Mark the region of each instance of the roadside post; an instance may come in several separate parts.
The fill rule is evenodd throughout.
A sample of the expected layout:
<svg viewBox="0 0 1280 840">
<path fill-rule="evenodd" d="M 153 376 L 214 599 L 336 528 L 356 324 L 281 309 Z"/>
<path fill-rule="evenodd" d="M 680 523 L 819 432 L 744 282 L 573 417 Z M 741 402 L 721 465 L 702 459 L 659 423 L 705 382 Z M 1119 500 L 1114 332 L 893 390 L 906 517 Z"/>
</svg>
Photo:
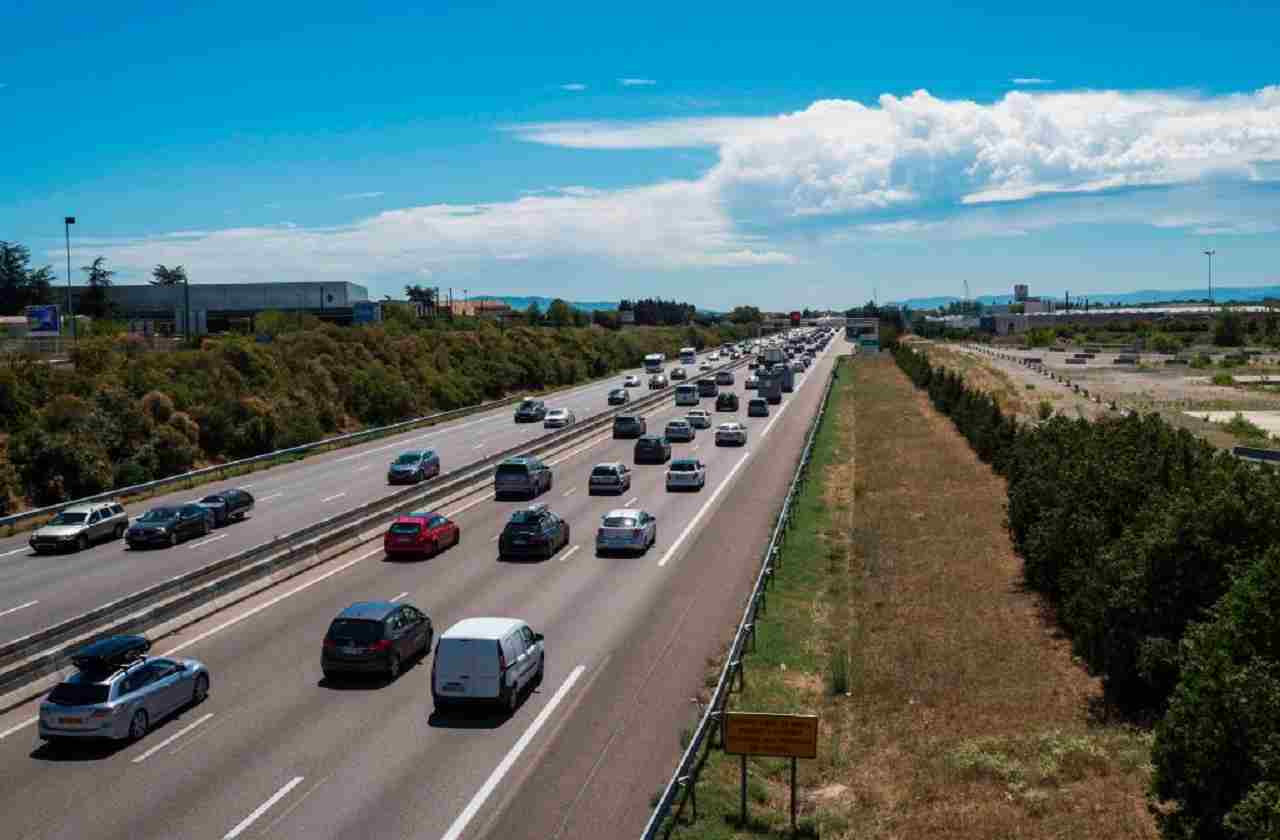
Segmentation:
<svg viewBox="0 0 1280 840">
<path fill-rule="evenodd" d="M 792 831 L 797 829 L 796 811 L 797 763 L 799 758 L 816 759 L 819 716 L 813 715 L 777 714 L 749 712 L 728 712 L 724 714 L 723 747 L 725 754 L 740 755 L 741 778 L 740 799 L 740 824 L 745 826 L 747 819 L 747 761 L 748 755 L 791 758 L 790 779 L 791 784 L 790 819 Z"/>
</svg>

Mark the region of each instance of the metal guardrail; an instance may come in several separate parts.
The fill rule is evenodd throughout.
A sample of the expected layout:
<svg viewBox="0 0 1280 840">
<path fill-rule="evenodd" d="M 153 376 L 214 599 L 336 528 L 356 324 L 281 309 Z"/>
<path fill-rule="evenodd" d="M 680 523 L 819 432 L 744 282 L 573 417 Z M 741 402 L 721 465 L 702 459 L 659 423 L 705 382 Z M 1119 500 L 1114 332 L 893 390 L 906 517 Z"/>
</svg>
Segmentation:
<svg viewBox="0 0 1280 840">
<path fill-rule="evenodd" d="M 491 454 L 441 476 L 429 487 L 411 486 L 343 512 L 326 521 L 309 525 L 164 581 L 44 629 L 0 645 L 0 695 L 66 665 L 72 650 L 97 638 L 122 632 L 139 632 L 172 616 L 177 610 L 170 610 L 149 623 L 130 617 L 172 599 L 180 599 L 185 610 L 201 603 L 182 594 L 210 587 L 230 576 L 237 587 L 269 574 L 380 523 L 390 516 L 451 497 L 489 478 L 492 466 L 517 454 L 538 455 L 572 445 L 605 429 L 617 415 L 647 410 L 669 398 L 675 389 L 669 386 L 621 406 L 612 407 L 584 421 Z M 740 360 L 713 368 L 711 374 L 741 366 L 746 361 Z M 217 586 L 205 601 L 226 593 L 232 586 Z M 243 574 L 257 569 L 261 574 Z"/>
<path fill-rule="evenodd" d="M 729 696 L 736 680 L 740 690 L 745 684 L 743 661 L 748 641 L 754 646 L 757 613 L 767 608 L 767 588 L 775 569 L 781 566 L 781 550 L 791 523 L 795 501 L 806 482 L 816 434 L 824 417 L 836 377 L 836 366 L 832 366 L 817 413 L 811 423 L 801 455 L 774 525 L 769 542 L 764 552 L 760 571 L 751 592 L 713 694 L 674 772 L 667 783 L 641 836 L 643 840 L 669 836 L 683 812 L 686 802 L 691 803 L 696 821 L 696 782 L 710 752 L 716 745 L 714 735 L 720 733 L 720 745 L 724 745 L 722 723 Z"/>
</svg>

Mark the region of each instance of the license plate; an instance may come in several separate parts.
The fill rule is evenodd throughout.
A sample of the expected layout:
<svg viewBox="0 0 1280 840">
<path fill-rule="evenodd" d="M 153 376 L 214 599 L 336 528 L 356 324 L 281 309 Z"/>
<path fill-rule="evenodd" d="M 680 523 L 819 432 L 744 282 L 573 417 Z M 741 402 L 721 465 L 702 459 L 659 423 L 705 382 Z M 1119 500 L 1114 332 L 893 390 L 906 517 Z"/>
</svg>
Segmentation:
<svg viewBox="0 0 1280 840">
<path fill-rule="evenodd" d="M 403 544 L 407 544 L 412 542 L 412 537 L 398 537 L 396 542 Z"/>
<path fill-rule="evenodd" d="M 442 690 L 448 692 L 460 692 L 463 690 L 463 686 L 458 683 L 446 683 L 442 686 Z"/>
<path fill-rule="evenodd" d="M 341 648 L 341 653 L 348 655 L 357 655 L 363 653 L 363 648 L 352 646 L 348 646 Z"/>
<path fill-rule="evenodd" d="M 524 545 L 528 543 L 528 540 L 520 538 L 513 539 L 513 544 L 518 545 Z"/>
<path fill-rule="evenodd" d="M 64 724 L 83 724 L 83 719 L 79 717 L 59 717 L 59 723 Z"/>
</svg>

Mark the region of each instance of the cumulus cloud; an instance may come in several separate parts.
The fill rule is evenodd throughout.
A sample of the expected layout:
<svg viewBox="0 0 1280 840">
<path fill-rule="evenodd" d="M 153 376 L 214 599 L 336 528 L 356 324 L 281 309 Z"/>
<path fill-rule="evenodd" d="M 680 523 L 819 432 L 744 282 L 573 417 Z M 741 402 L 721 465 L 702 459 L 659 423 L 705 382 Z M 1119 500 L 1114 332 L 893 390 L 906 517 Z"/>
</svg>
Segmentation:
<svg viewBox="0 0 1280 840">
<path fill-rule="evenodd" d="M 560 89 L 567 91 L 576 92 L 587 90 L 587 85 L 582 83 L 574 83 L 569 83 L 560 85 Z"/>
<path fill-rule="evenodd" d="M 1010 81 L 1016 85 L 1025 86 L 1044 85 L 1053 84 L 1055 80 L 1036 77 L 1014 77 Z"/>
<path fill-rule="evenodd" d="M 644 78 L 621 78 L 618 80 L 621 85 L 629 87 L 640 86 L 651 86 L 656 84 L 656 80 Z"/>
</svg>

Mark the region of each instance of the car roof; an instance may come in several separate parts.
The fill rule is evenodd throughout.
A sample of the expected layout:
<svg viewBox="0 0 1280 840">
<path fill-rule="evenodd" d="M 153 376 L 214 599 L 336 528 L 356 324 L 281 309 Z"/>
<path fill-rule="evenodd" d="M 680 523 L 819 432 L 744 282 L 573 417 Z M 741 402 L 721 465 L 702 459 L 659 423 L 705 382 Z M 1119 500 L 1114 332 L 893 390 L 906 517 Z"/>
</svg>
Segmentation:
<svg viewBox="0 0 1280 840">
<path fill-rule="evenodd" d="M 423 520 L 431 518 L 439 514 L 433 511 L 415 511 L 399 515 L 396 519 L 397 522 L 405 520 Z"/>
<path fill-rule="evenodd" d="M 677 424 L 687 425 L 687 420 L 683 418 L 677 418 L 673 418 L 667 422 L 668 426 L 672 425 Z"/>
<path fill-rule="evenodd" d="M 644 511 L 638 508 L 621 508 L 611 510 L 604 514 L 602 518 L 621 517 L 636 517 Z"/>
<path fill-rule="evenodd" d="M 58 513 L 89 513 L 102 507 L 114 504 L 114 501 L 100 501 L 102 502 L 82 503 L 67 506 Z"/>
<path fill-rule="evenodd" d="M 596 468 L 602 467 L 615 468 L 623 467 L 625 465 L 621 462 L 615 462 L 602 462 L 595 465 Z"/>
<path fill-rule="evenodd" d="M 511 464 L 526 465 L 537 460 L 532 456 L 513 456 L 505 459 L 500 463 L 505 464 Z"/>
<path fill-rule="evenodd" d="M 439 638 L 443 639 L 462 639 L 499 640 L 518 627 L 522 626 L 526 623 L 518 619 L 498 617 L 476 617 L 461 620 L 446 630 Z"/>
<path fill-rule="evenodd" d="M 338 614 L 337 619 L 376 620 L 382 620 L 395 611 L 400 608 L 400 604 L 388 601 L 366 601 L 354 603 Z"/>
<path fill-rule="evenodd" d="M 567 413 L 569 409 L 563 408 L 553 408 L 549 410 L 549 413 Z"/>
</svg>

